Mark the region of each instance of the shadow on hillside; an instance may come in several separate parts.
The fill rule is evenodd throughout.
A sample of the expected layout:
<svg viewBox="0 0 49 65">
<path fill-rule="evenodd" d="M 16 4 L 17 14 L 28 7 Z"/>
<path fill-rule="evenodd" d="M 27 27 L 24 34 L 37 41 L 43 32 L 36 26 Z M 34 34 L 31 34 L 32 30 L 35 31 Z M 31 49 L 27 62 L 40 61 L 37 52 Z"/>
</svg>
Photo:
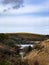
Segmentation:
<svg viewBox="0 0 49 65">
<path fill-rule="evenodd" d="M 34 65 L 39 65 L 39 62 L 36 60 L 34 63 Z"/>
</svg>

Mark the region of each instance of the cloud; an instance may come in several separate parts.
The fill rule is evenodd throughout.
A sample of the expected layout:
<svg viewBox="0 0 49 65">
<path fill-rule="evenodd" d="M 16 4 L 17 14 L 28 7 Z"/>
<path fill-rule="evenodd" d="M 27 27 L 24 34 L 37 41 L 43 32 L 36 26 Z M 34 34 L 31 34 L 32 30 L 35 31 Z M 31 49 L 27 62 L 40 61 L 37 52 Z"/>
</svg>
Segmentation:
<svg viewBox="0 0 49 65">
<path fill-rule="evenodd" d="M 20 1 L 22 3 L 23 0 L 3 0 L 3 4 L 15 3 L 19 3 Z"/>
<path fill-rule="evenodd" d="M 26 16 L 19 16 L 15 17 L 4 17 L 0 18 L 1 23 L 0 21 L 0 27 L 5 27 L 3 26 L 8 27 L 32 27 L 35 26 L 33 27 L 40 26 L 38 27 L 42 26 L 41 27 L 45 26 L 49 26 L 49 17 L 38 17 Z"/>
<path fill-rule="evenodd" d="M 4 4 L 2 3 L 0 3 L 0 32 L 27 32 L 40 33 L 47 33 L 45 34 L 49 33 L 49 14 L 48 16 L 49 12 L 49 0 L 23 0 L 26 2 L 23 2 L 24 7 L 18 7 L 17 9 L 16 5 L 17 7 L 16 3 L 17 4 L 15 1 L 17 0 L 4 0 Z M 46 12 L 46 16 L 45 14 Z M 42 17 L 41 15 L 42 13 Z M 7 2 L 6 3 L 6 1 L 7 1 Z M 30 16 L 30 14 L 31 14 L 31 15 Z M 35 16 L 34 17 L 34 15 L 35 15 Z M 39 15 L 39 16 L 38 17 L 38 15 Z"/>
<path fill-rule="evenodd" d="M 46 27 L 0 27 L 0 33 L 10 33 L 23 32 L 28 32 L 32 33 L 45 34 L 49 34 L 49 26 L 48 28 Z"/>
<path fill-rule="evenodd" d="M 6 6 L 10 6 L 7 8 L 10 9 L 10 7 L 14 9 L 20 8 L 22 6 L 23 2 L 23 0 L 3 0 L 2 4 Z"/>
<path fill-rule="evenodd" d="M 25 4 L 32 4 L 37 5 L 42 3 L 47 0 L 24 0 Z"/>
<path fill-rule="evenodd" d="M 17 14 L 27 14 L 27 13 L 39 13 L 39 12 L 49 12 L 49 0 L 44 0 L 42 1 L 40 0 L 40 1 L 38 0 L 39 1 L 38 4 L 37 3 L 36 4 L 35 3 L 33 4 L 32 0 L 28 0 L 29 1 L 25 0 L 26 2 L 23 2 L 23 0 L 18 0 L 18 3 L 17 0 L 4 0 L 2 4 L 0 4 L 0 13 L 7 14 L 8 15 L 8 14 L 16 14 L 17 15 Z M 27 4 L 26 2 L 32 2 L 32 4 Z M 21 5 L 24 4 L 24 7 L 20 7 Z M 35 1 L 33 0 L 34 2 L 36 2 L 36 0 Z M 42 2 L 39 4 L 40 1 Z M 3 4 L 3 3 L 5 3 Z M 6 4 L 4 5 L 4 4 Z M 3 8 L 1 9 L 1 8 Z"/>
<path fill-rule="evenodd" d="M 42 34 L 40 33 L 45 34 L 49 34 L 49 17 L 39 17 L 25 16 L 19 16 L 13 17 L 15 16 L 9 17 L 11 16 L 7 17 L 9 16 L 5 17 L 7 16 L 3 17 L 0 17 L 0 32 L 4 33 L 3 32 L 5 33 L 6 32 L 10 33 L 8 32 L 28 32 L 39 33 Z"/>
</svg>

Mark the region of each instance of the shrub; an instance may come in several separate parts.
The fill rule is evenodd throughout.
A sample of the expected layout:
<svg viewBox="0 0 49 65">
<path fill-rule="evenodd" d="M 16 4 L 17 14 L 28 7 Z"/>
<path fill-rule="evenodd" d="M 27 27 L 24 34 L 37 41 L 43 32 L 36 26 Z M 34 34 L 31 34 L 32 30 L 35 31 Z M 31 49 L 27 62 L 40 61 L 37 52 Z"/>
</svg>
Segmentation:
<svg viewBox="0 0 49 65">
<path fill-rule="evenodd" d="M 5 64 L 6 65 L 13 65 L 10 61 L 6 61 Z"/>
<path fill-rule="evenodd" d="M 5 65 L 5 62 L 0 61 L 0 65 Z"/>
<path fill-rule="evenodd" d="M 30 45 L 28 48 L 28 52 L 29 52 L 33 49 L 32 48 Z"/>
</svg>

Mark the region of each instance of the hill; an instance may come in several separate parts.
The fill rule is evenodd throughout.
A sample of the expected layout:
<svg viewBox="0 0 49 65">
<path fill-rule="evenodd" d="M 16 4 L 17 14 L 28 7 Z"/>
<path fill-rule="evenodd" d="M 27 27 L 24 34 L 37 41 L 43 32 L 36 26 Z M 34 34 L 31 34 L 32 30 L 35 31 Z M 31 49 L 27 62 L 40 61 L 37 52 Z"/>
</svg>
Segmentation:
<svg viewBox="0 0 49 65">
<path fill-rule="evenodd" d="M 46 36 L 44 35 L 39 34 L 27 33 L 5 33 L 9 35 L 13 35 L 20 38 L 40 38 Z"/>
<path fill-rule="evenodd" d="M 12 47 L 16 45 L 14 44 L 32 44 L 35 43 L 33 44 L 38 43 L 48 38 L 49 38 L 49 35 L 44 35 L 38 34 L 26 33 L 0 33 L 0 44 L 2 44 L 7 45 Z"/>
<path fill-rule="evenodd" d="M 0 33 L 0 65 L 49 65 L 49 39 L 48 38 L 49 38 L 49 35 L 32 34 L 32 33 Z M 25 56 L 23 60 L 21 59 L 21 57 L 19 53 L 20 53 L 20 47 L 19 46 L 16 46 L 16 44 L 30 44 L 31 43 L 33 44 L 34 41 L 35 46 L 32 48 L 29 47 L 29 52 L 27 52 L 25 53 L 24 57 Z M 24 53 L 26 48 L 26 52 L 28 50 L 28 48 L 26 47 L 24 48 Z M 35 44 L 35 42 L 39 41 L 38 44 Z M 30 49 L 34 49 L 31 52 Z M 46 63 L 44 63 L 44 60 Z M 41 59 L 41 58 L 43 58 Z M 46 58 L 48 58 L 46 59 Z M 43 64 L 42 63 L 43 62 Z M 48 40 L 47 39 L 48 39 Z M 39 42 L 40 42 L 40 43 Z M 47 64 L 46 64 L 47 63 Z"/>
<path fill-rule="evenodd" d="M 39 44 L 42 46 L 43 46 L 43 48 L 39 50 L 36 49 L 32 51 L 25 57 L 23 58 L 28 61 L 29 65 L 49 65 L 49 39 L 46 40 Z"/>
</svg>

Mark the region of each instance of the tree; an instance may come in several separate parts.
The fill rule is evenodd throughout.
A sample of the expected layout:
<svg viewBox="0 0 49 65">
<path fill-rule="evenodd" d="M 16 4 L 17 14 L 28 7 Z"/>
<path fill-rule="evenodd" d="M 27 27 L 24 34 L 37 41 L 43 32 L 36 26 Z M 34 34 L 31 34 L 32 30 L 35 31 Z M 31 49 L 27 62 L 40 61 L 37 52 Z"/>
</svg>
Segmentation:
<svg viewBox="0 0 49 65">
<path fill-rule="evenodd" d="M 30 45 L 28 48 L 28 52 L 29 52 L 33 49 L 32 48 Z"/>
</svg>

